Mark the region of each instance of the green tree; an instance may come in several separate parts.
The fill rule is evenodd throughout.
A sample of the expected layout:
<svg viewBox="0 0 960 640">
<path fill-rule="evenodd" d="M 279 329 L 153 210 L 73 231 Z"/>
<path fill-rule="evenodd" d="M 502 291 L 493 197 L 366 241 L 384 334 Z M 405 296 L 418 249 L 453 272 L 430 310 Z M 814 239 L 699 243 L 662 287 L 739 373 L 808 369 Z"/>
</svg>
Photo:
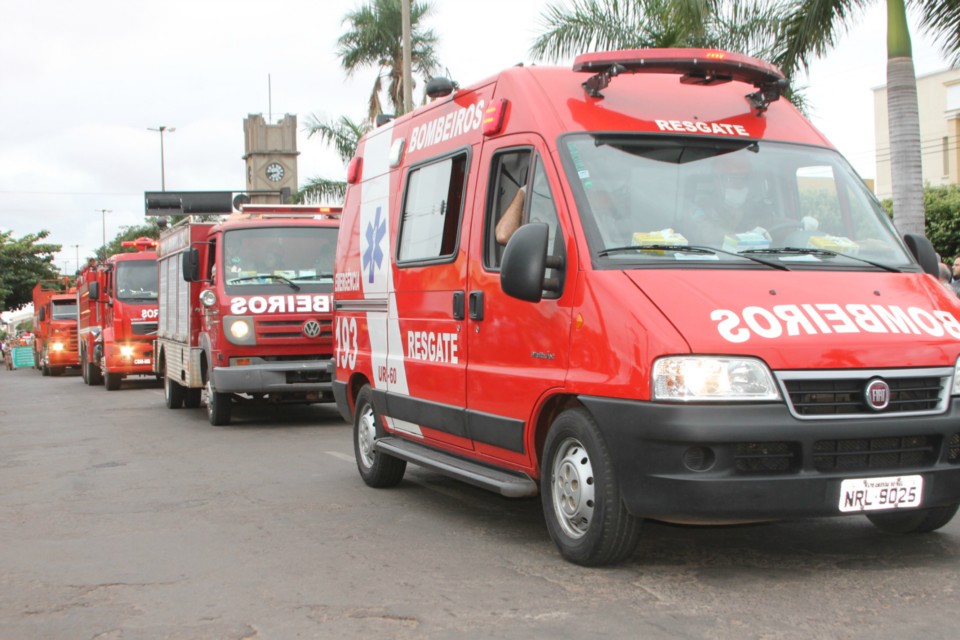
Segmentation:
<svg viewBox="0 0 960 640">
<path fill-rule="evenodd" d="M 0 309 L 16 310 L 31 302 L 33 288 L 39 280 L 56 278 L 59 274 L 54 264 L 55 254 L 61 251 L 63 245 L 40 242 L 49 236 L 49 231 L 43 230 L 34 234 L 28 234 L 19 239 L 14 238 L 11 231 L 0 233 Z"/>
<path fill-rule="evenodd" d="M 922 233 L 924 229 L 923 191 L 919 121 L 915 74 L 907 15 L 907 4 L 923 12 L 922 28 L 939 40 L 944 52 L 960 64 L 960 0 L 886 0 L 888 18 L 887 47 L 887 97 L 891 155 L 891 167 L 895 221 L 901 233 Z M 807 65 L 811 56 L 822 56 L 835 45 L 840 36 L 855 24 L 869 0 L 796 0 L 784 20 L 784 53 L 775 61 L 790 73 Z"/>
<path fill-rule="evenodd" d="M 308 138 L 316 136 L 326 145 L 333 148 L 342 162 L 346 164 L 354 156 L 361 137 L 373 127 L 369 121 L 356 122 L 346 116 L 342 116 L 336 121 L 325 120 L 315 115 L 311 115 L 307 125 Z M 314 201 L 342 201 L 345 194 L 346 182 L 315 177 L 308 180 L 306 184 L 298 193 L 296 198 L 297 202 Z"/>
<path fill-rule="evenodd" d="M 341 23 L 348 28 L 338 40 L 337 53 L 348 77 L 359 69 L 371 66 L 377 68 L 377 76 L 373 86 L 369 102 L 368 117 L 372 121 L 383 111 L 380 99 L 384 77 L 387 81 L 387 92 L 395 114 L 403 114 L 402 41 L 401 0 L 372 0 L 367 4 L 346 14 Z M 438 40 L 433 30 L 424 29 L 421 22 L 431 11 L 432 7 L 427 1 L 411 3 L 410 15 L 411 29 L 411 55 L 413 72 L 428 78 L 438 66 L 435 50 Z"/>
<path fill-rule="evenodd" d="M 946 263 L 952 264 L 953 259 L 960 256 L 960 185 L 955 184 L 947 186 L 927 186 L 924 190 L 924 205 L 926 213 L 925 228 L 925 234 Z M 892 213 L 894 202 L 890 199 L 885 199 L 882 203 L 888 213 Z"/>
</svg>

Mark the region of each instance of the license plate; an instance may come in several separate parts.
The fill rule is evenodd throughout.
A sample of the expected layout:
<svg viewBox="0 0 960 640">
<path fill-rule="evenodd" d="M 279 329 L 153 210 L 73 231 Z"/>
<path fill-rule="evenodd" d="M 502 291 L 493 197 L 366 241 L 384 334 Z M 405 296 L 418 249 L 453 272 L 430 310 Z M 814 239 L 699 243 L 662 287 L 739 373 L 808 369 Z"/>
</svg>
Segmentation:
<svg viewBox="0 0 960 640">
<path fill-rule="evenodd" d="M 861 479 L 842 480 L 839 501 L 839 511 L 844 512 L 857 512 L 898 509 L 919 507 L 921 502 L 923 478 L 919 475 Z"/>
</svg>

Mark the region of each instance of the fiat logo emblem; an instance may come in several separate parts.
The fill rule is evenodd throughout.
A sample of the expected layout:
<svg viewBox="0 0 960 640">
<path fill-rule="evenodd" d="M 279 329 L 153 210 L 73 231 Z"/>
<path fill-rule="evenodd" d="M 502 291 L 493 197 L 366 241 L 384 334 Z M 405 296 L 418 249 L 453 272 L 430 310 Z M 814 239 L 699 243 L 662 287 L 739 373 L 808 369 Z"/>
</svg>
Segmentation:
<svg viewBox="0 0 960 640">
<path fill-rule="evenodd" d="M 872 379 L 866 386 L 864 392 L 864 396 L 867 406 L 874 411 L 881 411 L 887 408 L 890 402 L 890 387 L 883 379 Z"/>
<path fill-rule="evenodd" d="M 304 335 L 308 338 L 315 338 L 319 336 L 321 332 L 321 327 L 319 322 L 312 319 L 307 321 L 303 324 L 302 331 Z"/>
</svg>

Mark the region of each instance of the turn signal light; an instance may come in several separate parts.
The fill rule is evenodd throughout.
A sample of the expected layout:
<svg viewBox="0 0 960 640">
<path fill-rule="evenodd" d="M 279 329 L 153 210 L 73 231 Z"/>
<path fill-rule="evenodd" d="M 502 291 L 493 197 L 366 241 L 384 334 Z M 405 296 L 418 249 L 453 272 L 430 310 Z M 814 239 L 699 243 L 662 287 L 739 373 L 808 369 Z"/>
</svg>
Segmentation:
<svg viewBox="0 0 960 640">
<path fill-rule="evenodd" d="M 488 136 L 497 134 L 503 129 L 508 101 L 502 98 L 491 101 L 490 105 L 485 108 L 483 119 L 483 134 Z"/>
<path fill-rule="evenodd" d="M 347 174 L 347 183 L 352 185 L 360 183 L 362 170 L 362 157 L 356 156 L 348 163 Z"/>
</svg>

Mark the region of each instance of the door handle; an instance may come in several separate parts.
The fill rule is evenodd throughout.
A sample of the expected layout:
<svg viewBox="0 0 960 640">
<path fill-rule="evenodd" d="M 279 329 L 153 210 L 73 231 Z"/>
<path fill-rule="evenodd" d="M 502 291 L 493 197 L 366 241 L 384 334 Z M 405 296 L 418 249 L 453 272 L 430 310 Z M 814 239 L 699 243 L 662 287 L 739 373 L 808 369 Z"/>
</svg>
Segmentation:
<svg viewBox="0 0 960 640">
<path fill-rule="evenodd" d="M 483 320 L 483 303 L 484 295 L 483 291 L 472 291 L 469 295 L 469 315 L 471 320 Z"/>
<path fill-rule="evenodd" d="M 464 291 L 455 291 L 453 294 L 453 303 L 452 316 L 454 320 L 462 320 L 465 318 Z"/>
</svg>

